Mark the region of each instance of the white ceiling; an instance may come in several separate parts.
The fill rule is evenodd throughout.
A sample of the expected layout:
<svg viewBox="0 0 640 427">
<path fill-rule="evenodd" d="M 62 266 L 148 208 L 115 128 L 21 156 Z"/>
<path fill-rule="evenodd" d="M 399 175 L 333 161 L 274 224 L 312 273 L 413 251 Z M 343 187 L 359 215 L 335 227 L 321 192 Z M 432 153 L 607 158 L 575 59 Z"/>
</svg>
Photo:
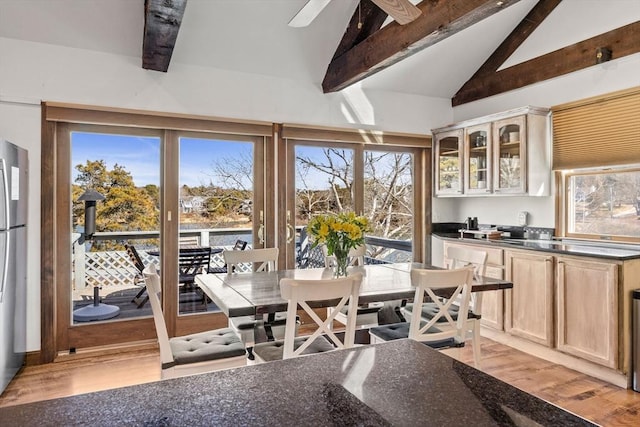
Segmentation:
<svg viewBox="0 0 640 427">
<path fill-rule="evenodd" d="M 296 80 L 320 86 L 328 64 L 357 4 L 357 0 L 332 0 L 310 26 L 303 28 L 290 28 L 287 23 L 307 0 L 188 0 L 171 63 L 216 68 Z M 141 57 L 144 16 L 144 0 L 0 0 L 0 36 L 137 57 Z M 493 16 L 366 79 L 361 85 L 367 90 L 386 90 L 437 97 L 451 98 L 532 8 L 538 0 L 522 0 Z M 626 24 L 640 20 L 640 0 L 564 0 L 538 29 L 512 56 L 504 66 L 512 65 Z"/>
</svg>

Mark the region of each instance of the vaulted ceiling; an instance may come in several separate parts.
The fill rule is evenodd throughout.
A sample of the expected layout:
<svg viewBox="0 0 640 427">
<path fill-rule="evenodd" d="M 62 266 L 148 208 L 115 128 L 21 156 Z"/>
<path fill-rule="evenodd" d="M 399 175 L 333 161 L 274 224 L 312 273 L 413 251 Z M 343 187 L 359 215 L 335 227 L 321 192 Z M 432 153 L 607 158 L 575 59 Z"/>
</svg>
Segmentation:
<svg viewBox="0 0 640 427">
<path fill-rule="evenodd" d="M 325 92 L 336 91 L 355 82 L 367 90 L 384 90 L 451 99 L 457 105 L 595 65 L 596 48 L 606 47 L 611 50 L 613 60 L 640 51 L 640 0 L 411 0 L 423 12 L 415 21 L 401 26 L 392 21 L 369 0 L 332 0 L 307 28 L 291 28 L 286 24 L 308 0 L 55 0 L 1 0 L 0 5 L 0 36 L 138 57 L 144 68 L 169 72 L 175 67 L 210 67 L 312 83 Z"/>
<path fill-rule="evenodd" d="M 322 83 L 324 93 L 337 91 L 363 80 L 500 12 L 520 2 L 520 0 L 458 0 L 417 2 L 416 14 L 409 19 L 399 16 L 400 21 L 383 25 L 389 17 L 381 5 L 404 6 L 397 0 L 360 0 L 329 64 Z M 483 64 L 452 98 L 453 105 L 463 104 L 582 69 L 611 59 L 615 50 L 617 58 L 640 52 L 640 22 L 632 23 L 595 36 L 531 60 L 526 64 L 499 71 L 502 65 L 556 8 L 563 0 L 538 0 L 529 11 Z M 145 30 L 142 67 L 159 71 L 167 71 L 178 35 L 187 0 L 145 0 Z"/>
</svg>

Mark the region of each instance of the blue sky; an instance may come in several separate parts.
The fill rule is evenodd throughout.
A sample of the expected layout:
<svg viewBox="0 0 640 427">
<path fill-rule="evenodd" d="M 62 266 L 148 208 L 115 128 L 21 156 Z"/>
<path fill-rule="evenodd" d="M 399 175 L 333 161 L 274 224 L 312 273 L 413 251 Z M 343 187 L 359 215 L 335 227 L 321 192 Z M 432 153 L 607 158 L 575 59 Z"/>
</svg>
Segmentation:
<svg viewBox="0 0 640 427">
<path fill-rule="evenodd" d="M 136 185 L 141 186 L 149 184 L 159 185 L 160 167 L 160 138 L 120 135 L 74 132 L 72 136 L 72 181 L 77 175 L 76 165 L 85 164 L 87 160 L 104 160 L 108 169 L 112 169 L 116 163 L 131 173 Z M 216 181 L 214 169 L 216 161 L 224 162 L 230 159 L 238 158 L 240 151 L 252 156 L 252 144 L 247 142 L 238 142 L 184 138 L 181 142 L 180 149 L 180 182 L 189 186 L 206 185 L 211 180 Z"/>
<path fill-rule="evenodd" d="M 72 132 L 72 181 L 77 175 L 76 165 L 85 164 L 87 160 L 103 160 L 110 170 L 117 163 L 131 173 L 136 186 L 143 186 L 149 184 L 160 185 L 160 139 L 153 137 Z M 221 164 L 232 170 L 236 163 L 248 164 L 253 156 L 253 146 L 251 142 L 244 142 L 187 138 L 180 138 L 180 184 L 190 186 L 207 185 L 210 181 L 225 188 L 223 181 L 216 174 L 216 164 Z M 310 169 L 304 180 L 309 189 L 328 189 L 328 175 Z M 295 155 L 326 160 L 321 147 L 297 146 Z M 296 187 L 302 188 L 301 176 L 296 176 Z M 376 165 L 381 172 L 385 167 L 383 160 Z M 243 180 L 243 188 L 251 188 L 251 182 Z M 337 165 L 341 165 L 342 160 L 334 159 Z"/>
</svg>

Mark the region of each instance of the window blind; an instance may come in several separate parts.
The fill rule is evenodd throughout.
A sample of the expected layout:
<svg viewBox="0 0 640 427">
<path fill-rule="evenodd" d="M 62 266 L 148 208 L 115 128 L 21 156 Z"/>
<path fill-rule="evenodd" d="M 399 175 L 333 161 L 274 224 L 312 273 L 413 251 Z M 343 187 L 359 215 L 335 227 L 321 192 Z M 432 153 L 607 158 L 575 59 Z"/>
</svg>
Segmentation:
<svg viewBox="0 0 640 427">
<path fill-rule="evenodd" d="M 640 86 L 632 89 L 613 93 L 568 104 L 552 107 L 553 137 L 553 169 L 558 170 L 620 165 L 640 163 Z"/>
</svg>

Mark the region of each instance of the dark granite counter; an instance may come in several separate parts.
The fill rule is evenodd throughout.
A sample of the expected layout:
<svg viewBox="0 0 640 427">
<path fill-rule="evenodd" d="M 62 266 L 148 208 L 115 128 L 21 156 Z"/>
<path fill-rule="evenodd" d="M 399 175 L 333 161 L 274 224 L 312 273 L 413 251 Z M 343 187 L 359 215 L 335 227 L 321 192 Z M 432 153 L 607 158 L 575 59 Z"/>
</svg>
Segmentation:
<svg viewBox="0 0 640 427">
<path fill-rule="evenodd" d="M 640 259 L 640 246 L 636 245 L 628 245 L 628 248 L 615 245 L 607 245 L 607 243 L 596 244 L 587 242 L 554 240 L 501 239 L 486 239 L 460 238 L 460 233 L 433 233 L 440 239 L 456 242 L 488 245 L 510 249 L 523 249 L 548 252 L 569 255 L 585 256 L 608 259 L 625 260 Z"/>
<path fill-rule="evenodd" d="M 435 426 L 451 425 L 488 426 L 575 426 L 594 425 L 587 421 L 414 341 L 401 340 L 387 343 L 187 377 L 11 407 L 0 408 L 1 425 L 32 426 L 90 425 L 95 426 L 194 426 L 198 425 L 233 426 L 300 426 L 362 425 L 373 426 L 404 425 Z"/>
</svg>

